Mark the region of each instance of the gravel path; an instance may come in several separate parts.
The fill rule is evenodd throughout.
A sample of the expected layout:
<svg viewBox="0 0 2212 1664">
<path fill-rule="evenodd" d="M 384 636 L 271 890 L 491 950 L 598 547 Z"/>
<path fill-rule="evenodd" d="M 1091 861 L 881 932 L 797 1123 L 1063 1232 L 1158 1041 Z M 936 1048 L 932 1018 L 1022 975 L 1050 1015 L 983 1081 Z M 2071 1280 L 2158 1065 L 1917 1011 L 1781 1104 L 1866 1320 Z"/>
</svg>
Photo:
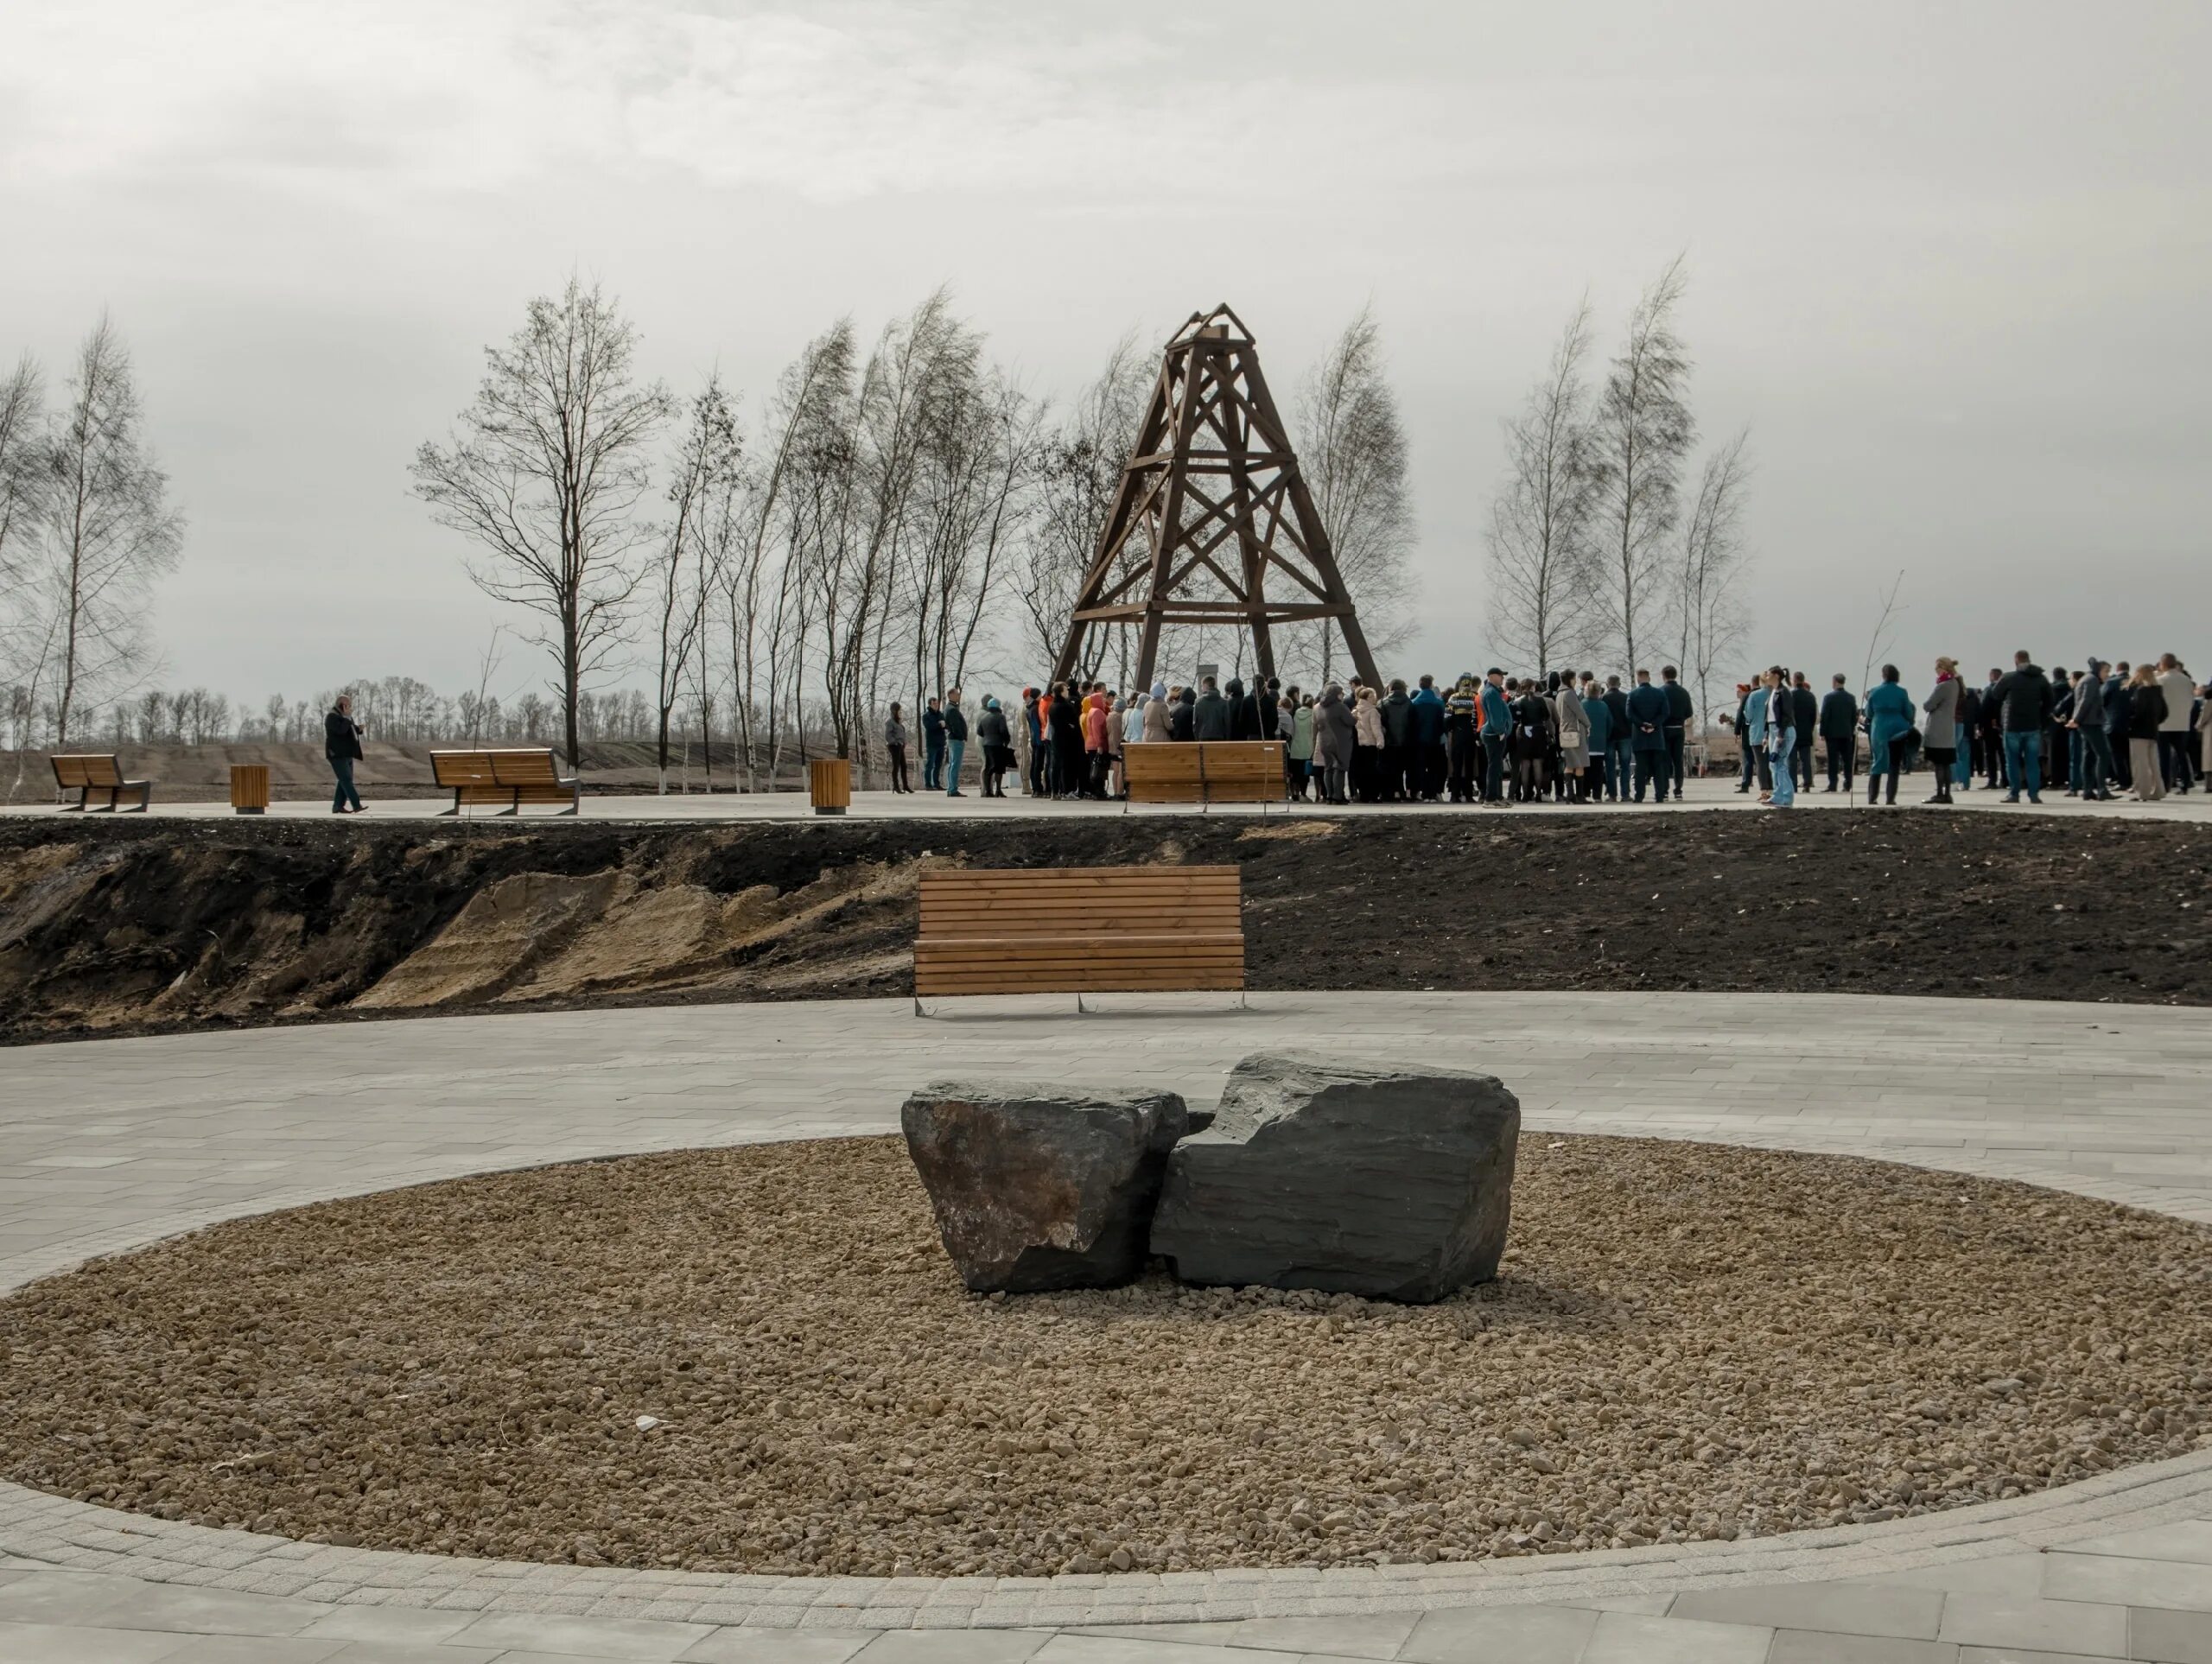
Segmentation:
<svg viewBox="0 0 2212 1664">
<path fill-rule="evenodd" d="M 858 1574 L 1034 1573 L 1484 1557 L 1876 1520 L 2025 1491 L 2212 1442 L 2212 1229 L 2056 1192 L 1853 1159 L 1638 1140 L 1535 1134 L 1522 1140 L 1513 1235 L 1500 1281 L 1435 1307 L 1399 1308 L 1339 1297 L 1183 1290 L 1156 1278 L 1127 1290 L 982 1301 L 960 1291 L 898 1142 L 872 1138 L 660 1154 L 444 1182 L 232 1223 L 34 1285 L 0 1305 L 0 1472 L 23 1483 L 169 1517 L 384 1547 L 642 1566 Z"/>
</svg>

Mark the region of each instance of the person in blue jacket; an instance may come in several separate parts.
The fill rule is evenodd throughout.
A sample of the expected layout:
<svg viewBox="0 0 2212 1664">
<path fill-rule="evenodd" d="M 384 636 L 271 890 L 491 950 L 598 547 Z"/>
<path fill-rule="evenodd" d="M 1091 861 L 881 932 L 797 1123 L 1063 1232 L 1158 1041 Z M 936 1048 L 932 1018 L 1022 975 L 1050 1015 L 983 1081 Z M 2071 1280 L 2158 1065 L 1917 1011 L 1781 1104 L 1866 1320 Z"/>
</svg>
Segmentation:
<svg viewBox="0 0 2212 1664">
<path fill-rule="evenodd" d="M 1894 805 L 1906 738 L 1913 728 L 1916 708 L 1913 699 L 1901 685 L 1897 666 L 1885 664 L 1881 671 L 1882 682 L 1866 695 L 1864 709 L 1870 745 L 1869 778 L 1869 805 L 1881 800 Z"/>
<path fill-rule="evenodd" d="M 1636 685 L 1627 699 L 1630 744 L 1634 760 L 1634 801 L 1643 803 L 1648 785 L 1656 791 L 1659 802 L 1664 802 L 1669 772 L 1666 728 L 1670 715 L 1670 704 L 1664 691 L 1651 683 L 1649 670 L 1636 670 Z"/>
<path fill-rule="evenodd" d="M 1441 795 L 1446 772 L 1444 744 L 1446 707 L 1442 696 L 1435 690 L 1433 676 L 1422 675 L 1411 698 L 1412 767 L 1408 770 L 1408 795 L 1421 801 L 1437 801 Z"/>
</svg>

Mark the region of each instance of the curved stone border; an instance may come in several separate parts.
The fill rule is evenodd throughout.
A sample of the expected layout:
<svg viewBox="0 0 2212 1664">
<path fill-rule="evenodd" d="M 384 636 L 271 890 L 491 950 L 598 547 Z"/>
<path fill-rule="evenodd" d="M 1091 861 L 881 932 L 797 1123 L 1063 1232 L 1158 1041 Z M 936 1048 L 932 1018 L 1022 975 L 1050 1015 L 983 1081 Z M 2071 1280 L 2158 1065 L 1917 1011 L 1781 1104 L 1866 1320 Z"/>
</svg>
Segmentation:
<svg viewBox="0 0 2212 1664">
<path fill-rule="evenodd" d="M 1360 1037 L 1344 1051 L 1387 1057 L 1414 1043 L 1428 1057 L 1493 1069 L 1522 1092 L 1529 1126 L 1847 1152 L 2047 1184 L 2212 1220 L 2212 1134 L 2196 1130 L 2212 1070 L 2212 1028 L 2200 1011 L 1808 996 L 1787 1051 L 1726 1027 L 1743 1016 L 1740 995 L 1268 995 L 1249 1018 L 1137 1002 L 1121 1019 L 1009 1014 L 1001 1003 L 951 1026 L 918 1023 L 891 1001 L 537 1015 L 91 1043 L 10 1051 L 28 1103 L 0 1124 L 0 1176 L 16 1194 L 67 1193 L 37 1240 L 10 1225 L 0 1286 L 219 1219 L 431 1178 L 620 1152 L 891 1130 L 903 1091 L 953 1055 L 1011 1068 L 1047 1036 L 1072 1070 L 1173 1085 L 1199 1098 L 1233 1057 L 1332 1025 Z M 1363 1614 L 1512 1601 L 1583 1601 L 1719 1585 L 1873 1576 L 2202 1516 L 2212 1495 L 2212 1450 L 2016 1499 L 1860 1527 L 1462 1564 L 1017 1578 L 771 1578 L 483 1561 L 320 1545 L 177 1523 L 0 1485 L 0 1552 L 75 1570 L 327 1603 L 781 1627 L 1039 1627 Z M 1514 1021 L 1510 1035 L 1469 1032 L 1470 1015 Z M 1927 1096 L 1931 1059 L 1961 1090 Z M 512 1064 L 484 1068 L 486 1041 L 505 1043 Z"/>
</svg>

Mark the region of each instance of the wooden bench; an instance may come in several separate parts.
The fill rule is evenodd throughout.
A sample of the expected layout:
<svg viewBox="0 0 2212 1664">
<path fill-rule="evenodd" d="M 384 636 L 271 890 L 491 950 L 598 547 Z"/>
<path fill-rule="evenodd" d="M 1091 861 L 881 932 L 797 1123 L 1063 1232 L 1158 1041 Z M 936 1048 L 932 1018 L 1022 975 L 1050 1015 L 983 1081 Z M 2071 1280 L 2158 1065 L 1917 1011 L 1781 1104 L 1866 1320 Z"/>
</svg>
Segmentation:
<svg viewBox="0 0 2212 1664">
<path fill-rule="evenodd" d="M 111 754 L 57 754 L 51 758 L 58 788 L 79 791 L 77 803 L 61 805 L 64 812 L 86 811 L 90 791 L 98 789 L 108 792 L 107 811 L 115 812 L 122 794 L 136 792 L 138 797 L 137 810 L 144 813 L 150 803 L 150 782 L 124 779 L 118 756 Z"/>
<path fill-rule="evenodd" d="M 1283 745 L 1280 740 L 1152 742 L 1128 745 L 1122 753 L 1128 803 L 1160 803 L 1244 802 L 1265 805 L 1287 803 Z"/>
<path fill-rule="evenodd" d="M 543 748 L 431 752 L 435 783 L 454 792 L 454 805 L 445 815 L 458 816 L 464 806 L 505 805 L 500 813 L 518 816 L 524 803 L 567 803 L 566 814 L 580 812 L 581 790 L 579 780 L 561 778 L 552 749 Z"/>
<path fill-rule="evenodd" d="M 921 1016 L 923 995 L 1049 992 L 1076 994 L 1079 1010 L 1086 991 L 1224 990 L 1242 993 L 1245 983 L 1240 867 L 1233 866 L 1154 866 L 1131 867 L 967 869 L 927 873 L 921 879 L 919 928 L 914 950 L 914 1007 Z"/>
</svg>

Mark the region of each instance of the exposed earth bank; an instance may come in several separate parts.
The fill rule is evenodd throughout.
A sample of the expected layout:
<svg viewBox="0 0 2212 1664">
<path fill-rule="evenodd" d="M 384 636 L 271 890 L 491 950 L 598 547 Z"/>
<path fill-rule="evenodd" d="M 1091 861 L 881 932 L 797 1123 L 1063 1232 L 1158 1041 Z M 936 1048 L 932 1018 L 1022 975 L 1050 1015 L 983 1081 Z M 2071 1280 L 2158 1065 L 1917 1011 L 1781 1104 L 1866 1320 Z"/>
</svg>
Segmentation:
<svg viewBox="0 0 2212 1664">
<path fill-rule="evenodd" d="M 1232 861 L 1243 867 L 1249 976 L 1255 989 L 1417 988 L 1827 991 L 2212 1004 L 2212 835 L 2189 824 L 1866 810 L 1802 815 L 1549 816 L 1538 810 L 1348 819 L 1166 816 L 727 826 L 12 820 L 0 826 L 0 1039 L 16 1041 L 390 1013 L 901 994 L 909 989 L 918 876 L 930 867 Z"/>
</svg>

